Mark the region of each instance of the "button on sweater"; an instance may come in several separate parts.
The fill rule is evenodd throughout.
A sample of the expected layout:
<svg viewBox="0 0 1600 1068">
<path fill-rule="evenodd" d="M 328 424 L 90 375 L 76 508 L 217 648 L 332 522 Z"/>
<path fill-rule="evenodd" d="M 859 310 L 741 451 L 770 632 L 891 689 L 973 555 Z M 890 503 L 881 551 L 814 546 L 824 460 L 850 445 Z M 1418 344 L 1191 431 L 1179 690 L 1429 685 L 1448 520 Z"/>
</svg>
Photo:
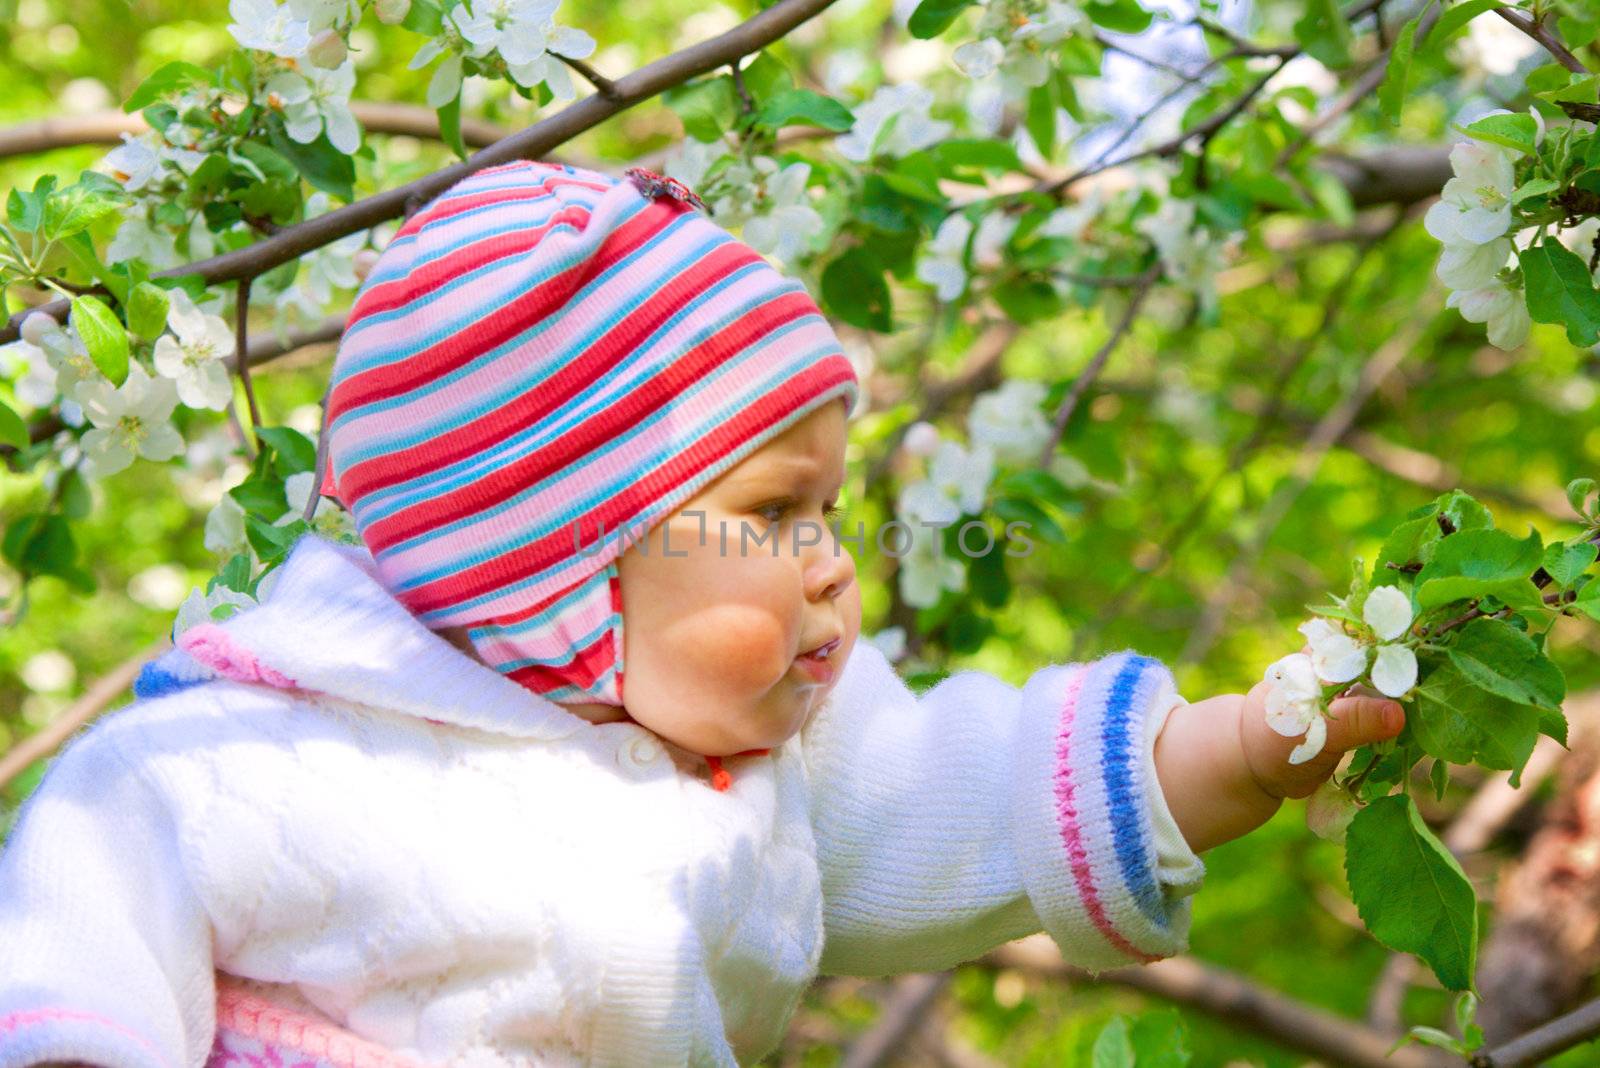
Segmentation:
<svg viewBox="0 0 1600 1068">
<path fill-rule="evenodd" d="M 308 1063 L 506 1066 L 731 1066 L 754 1063 L 777 1045 L 808 984 L 820 974 L 877 975 L 948 968 L 1014 938 L 1045 930 L 1069 962 L 1096 971 L 1182 952 L 1204 866 L 1179 834 L 1154 775 L 1153 738 L 1180 697 L 1161 663 L 1127 649 L 1091 662 L 1044 666 L 1019 687 L 977 671 L 959 671 L 919 695 L 870 643 L 857 643 L 833 692 L 796 735 L 764 755 L 726 758 L 731 787 L 713 789 L 705 761 L 631 722 L 592 724 L 514 683 L 429 631 L 383 588 L 367 550 L 310 534 L 297 543 L 265 602 L 225 621 L 192 628 L 140 677 L 136 700 L 77 736 L 49 768 L 0 854 L 0 1068 L 66 1060 L 120 1068 L 186 1068 L 246 1062 L 275 1042 L 312 1050 Z"/>
</svg>

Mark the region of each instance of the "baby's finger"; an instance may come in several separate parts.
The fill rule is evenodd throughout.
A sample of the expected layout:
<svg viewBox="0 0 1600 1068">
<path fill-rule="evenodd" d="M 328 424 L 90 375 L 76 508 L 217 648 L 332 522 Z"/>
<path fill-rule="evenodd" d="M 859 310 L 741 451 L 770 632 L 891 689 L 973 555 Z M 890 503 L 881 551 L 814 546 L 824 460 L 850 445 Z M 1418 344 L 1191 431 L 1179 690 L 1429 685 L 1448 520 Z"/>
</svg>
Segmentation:
<svg viewBox="0 0 1600 1068">
<path fill-rule="evenodd" d="M 1358 746 L 1394 738 L 1404 727 L 1404 711 L 1399 702 L 1387 697 L 1363 694 L 1337 698 L 1330 703 L 1325 750 L 1331 753 L 1342 753 Z"/>
</svg>

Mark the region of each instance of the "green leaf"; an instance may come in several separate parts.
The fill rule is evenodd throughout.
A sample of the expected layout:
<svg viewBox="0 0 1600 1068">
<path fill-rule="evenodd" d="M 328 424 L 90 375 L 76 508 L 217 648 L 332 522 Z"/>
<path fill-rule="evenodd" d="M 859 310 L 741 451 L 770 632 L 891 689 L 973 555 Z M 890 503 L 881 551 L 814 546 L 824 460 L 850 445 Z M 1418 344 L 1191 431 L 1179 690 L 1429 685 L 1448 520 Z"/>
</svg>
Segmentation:
<svg viewBox="0 0 1600 1068">
<path fill-rule="evenodd" d="M 974 167 L 985 170 L 1008 171 L 1021 170 L 1023 166 L 1014 147 L 1007 142 L 989 139 L 963 138 L 954 138 L 936 145 L 934 151 L 941 165 L 948 170 L 959 167 Z"/>
<path fill-rule="evenodd" d="M 1546 547 L 1544 558 L 1541 565 L 1560 587 L 1570 587 L 1588 567 L 1593 564 L 1600 553 L 1600 546 L 1587 540 L 1571 544 L 1556 542 Z"/>
<path fill-rule="evenodd" d="M 997 284 L 991 292 L 995 300 L 1006 314 L 1018 323 L 1028 324 L 1052 317 L 1060 313 L 1064 305 L 1063 299 L 1052 283 L 1038 278 L 1012 278 Z"/>
<path fill-rule="evenodd" d="M 267 517 L 274 520 L 281 517 L 288 508 L 283 481 L 275 479 L 253 477 L 230 489 L 229 494 L 248 514 Z"/>
<path fill-rule="evenodd" d="M 1433 503 L 1439 512 L 1447 518 L 1455 531 L 1494 528 L 1493 516 L 1488 509 L 1471 496 L 1460 490 L 1452 490 L 1438 496 Z"/>
<path fill-rule="evenodd" d="M 1049 159 L 1053 154 L 1055 146 L 1057 101 L 1053 82 L 1048 80 L 1043 84 L 1030 89 L 1026 102 L 1025 125 L 1041 156 Z"/>
<path fill-rule="evenodd" d="M 688 83 L 670 90 L 663 97 L 665 102 L 679 117 L 688 136 L 703 142 L 717 141 L 724 132 L 732 128 L 739 104 L 731 79 L 725 75 Z"/>
<path fill-rule="evenodd" d="M 246 529 L 247 539 L 257 555 L 263 562 L 285 556 L 299 537 L 311 528 L 302 518 L 281 526 L 269 523 L 254 515 L 246 515 Z"/>
<path fill-rule="evenodd" d="M 133 333 L 145 339 L 158 338 L 165 330 L 170 301 L 166 291 L 153 283 L 147 281 L 140 283 L 130 291 L 127 307 L 128 324 Z"/>
<path fill-rule="evenodd" d="M 276 455 L 276 470 L 284 479 L 293 474 L 315 471 L 316 445 L 308 436 L 290 427 L 259 427 L 257 435 L 271 447 Z"/>
<path fill-rule="evenodd" d="M 60 495 L 62 513 L 70 519 L 85 519 L 92 510 L 93 499 L 86 480 L 80 468 L 75 467 L 60 474 L 62 479 Z"/>
<path fill-rule="evenodd" d="M 844 321 L 865 329 L 886 332 L 892 328 L 892 306 L 890 293 L 881 268 L 864 248 L 857 246 L 847 250 L 828 264 L 821 277 L 821 294 L 826 305 Z"/>
<path fill-rule="evenodd" d="M 1384 79 L 1378 90 L 1378 98 L 1381 112 L 1391 125 L 1398 125 L 1406 94 L 1415 37 L 1420 20 L 1432 3 L 1424 5 L 1423 9 L 1403 26 L 1392 47 Z M 1342 21 L 1342 17 L 1336 12 L 1335 17 Z"/>
<path fill-rule="evenodd" d="M 787 125 L 809 125 L 836 131 L 849 130 L 856 121 L 849 109 L 833 98 L 805 89 L 794 89 L 774 95 L 762 106 L 755 119 L 756 125 L 775 130 Z"/>
<path fill-rule="evenodd" d="M 459 92 L 452 100 L 436 110 L 440 126 L 440 138 L 448 146 L 463 160 L 469 155 L 462 136 L 461 125 L 461 96 Z"/>
<path fill-rule="evenodd" d="M 1546 195 L 1561 188 L 1560 183 L 1548 178 L 1535 178 L 1518 187 L 1512 194 L 1511 203 L 1516 204 L 1533 197 Z"/>
<path fill-rule="evenodd" d="M 1530 534 L 1520 541 L 1505 532 L 1492 530 L 1465 530 L 1443 538 L 1435 548 L 1431 558 L 1416 576 L 1415 598 L 1419 608 L 1428 609 L 1457 600 L 1509 591 L 1518 583 L 1532 584 L 1528 580 L 1542 559 L 1542 545 L 1539 533 L 1530 527 Z"/>
<path fill-rule="evenodd" d="M 37 232 L 43 221 L 45 204 L 56 184 L 55 175 L 45 175 L 37 180 L 32 191 L 26 192 L 13 188 L 7 196 L 7 216 L 11 225 L 19 230 L 30 233 Z"/>
<path fill-rule="evenodd" d="M 1528 635 L 1502 619 L 1477 618 L 1463 626 L 1448 649 L 1448 656 L 1462 674 L 1480 688 L 1518 703 L 1559 711 L 1566 692 L 1565 681 L 1560 668 L 1542 654 Z"/>
<path fill-rule="evenodd" d="M 218 584 L 238 592 L 245 592 L 250 584 L 252 567 L 250 554 L 246 553 L 237 553 L 230 558 L 216 577 Z"/>
<path fill-rule="evenodd" d="M 30 442 L 28 430 L 25 421 L 10 407 L 0 400 L 0 444 L 5 444 L 19 450 L 27 448 Z"/>
<path fill-rule="evenodd" d="M 1460 865 L 1426 825 L 1409 795 L 1399 794 L 1379 798 L 1357 812 L 1347 831 L 1345 864 L 1348 880 L 1359 915 L 1377 940 L 1394 950 L 1416 954 L 1429 964 L 1443 986 L 1452 990 L 1474 989 L 1477 936 L 1477 903 L 1470 883 Z"/>
<path fill-rule="evenodd" d="M 1528 155 L 1535 154 L 1535 139 L 1537 135 L 1537 124 L 1531 114 L 1522 113 L 1489 115 L 1464 128 L 1465 133 L 1477 139 L 1510 148 Z"/>
<path fill-rule="evenodd" d="M 771 99 L 794 88 L 794 79 L 783 63 L 773 53 L 764 51 L 760 53 L 749 63 L 742 68 L 741 74 L 746 90 L 751 96 L 757 107 L 763 106 Z"/>
<path fill-rule="evenodd" d="M 146 107 L 160 99 L 191 83 L 210 79 L 212 73 L 190 62 L 174 61 L 166 64 L 156 70 L 139 85 L 123 106 L 124 112 L 130 114 Z"/>
<path fill-rule="evenodd" d="M 1416 709 L 1407 720 L 1415 738 L 1430 755 L 1460 764 L 1480 763 L 1487 768 L 1521 770 L 1533 748 L 1541 725 L 1538 708 L 1512 701 L 1484 689 L 1450 660 L 1429 672 L 1418 685 Z"/>
<path fill-rule="evenodd" d="M 102 373 L 115 385 L 120 386 L 127 378 L 129 363 L 129 343 L 126 331 L 114 312 L 98 298 L 93 296 L 79 296 L 72 299 L 70 320 L 86 347 L 92 360 Z"/>
<path fill-rule="evenodd" d="M 80 590 L 93 590 L 94 580 L 78 565 L 78 550 L 68 521 L 63 515 L 35 513 L 19 517 L 8 525 L 0 545 L 0 554 L 18 570 L 27 574 L 49 575 L 61 578 Z"/>
<path fill-rule="evenodd" d="M 1596 480 L 1589 478 L 1577 478 L 1569 482 L 1565 488 L 1566 496 L 1572 508 L 1581 516 L 1587 515 L 1585 507 L 1588 497 L 1594 493 L 1597 485 Z"/>
<path fill-rule="evenodd" d="M 1335 0 L 1307 0 L 1304 14 L 1294 25 L 1295 36 L 1308 54 L 1330 68 L 1342 68 L 1350 63 L 1350 46 L 1352 37 L 1348 22 Z M 1391 71 L 1395 68 L 1391 60 Z"/>
<path fill-rule="evenodd" d="M 1126 1018 L 1119 1013 L 1105 1025 L 1096 1037 L 1091 1054 L 1091 1068 L 1134 1068 L 1135 1057 Z"/>
<path fill-rule="evenodd" d="M 993 506 L 994 513 L 1008 523 L 1021 522 L 1028 524 L 1029 531 L 1037 533 L 1042 540 L 1054 544 L 1065 544 L 1068 539 L 1065 532 L 1057 521 L 1031 500 L 1022 497 L 1000 496 L 995 499 Z"/>
<path fill-rule="evenodd" d="M 1443 801 L 1447 789 L 1450 775 L 1448 762 L 1440 759 L 1435 759 L 1430 769 L 1430 785 L 1436 800 Z"/>
<path fill-rule="evenodd" d="M 1130 1030 L 1136 1065 L 1140 1068 L 1186 1068 L 1193 1056 L 1188 1044 L 1187 1028 L 1180 1013 L 1175 1008 L 1144 1012 L 1134 1019 Z"/>
<path fill-rule="evenodd" d="M 443 29 L 443 11 L 441 5 L 434 0 L 413 0 L 401 25 L 414 33 L 430 37 L 437 36 Z"/>
<path fill-rule="evenodd" d="M 1107 2 L 1092 0 L 1082 9 L 1095 24 L 1117 33 L 1136 34 L 1141 33 L 1149 27 L 1153 18 L 1152 13 L 1146 10 L 1135 0 L 1111 0 Z"/>
<path fill-rule="evenodd" d="M 936 37 L 949 27 L 963 10 L 973 4 L 977 0 L 922 0 L 908 20 L 908 28 L 913 37 L 925 39 Z"/>
<path fill-rule="evenodd" d="M 1524 273 L 1526 304 L 1533 321 L 1563 325 L 1571 343 L 1588 346 L 1600 341 L 1600 293 L 1595 289 L 1586 263 L 1557 240 L 1547 239 L 1540 244 L 1522 251 L 1519 258 Z"/>
<path fill-rule="evenodd" d="M 353 199 L 354 165 L 352 158 L 336 149 L 328 140 L 325 133 L 319 135 L 316 141 L 309 144 L 300 144 L 288 136 L 280 116 L 274 114 L 268 118 L 268 136 L 271 147 L 291 162 L 312 187 L 347 201 Z"/>
<path fill-rule="evenodd" d="M 1441 53 L 1445 44 L 1458 33 L 1465 29 L 1472 19 L 1501 5 L 1501 0 L 1467 0 L 1451 7 L 1441 14 L 1428 35 L 1424 49 L 1427 53 L 1435 55 Z"/>
</svg>

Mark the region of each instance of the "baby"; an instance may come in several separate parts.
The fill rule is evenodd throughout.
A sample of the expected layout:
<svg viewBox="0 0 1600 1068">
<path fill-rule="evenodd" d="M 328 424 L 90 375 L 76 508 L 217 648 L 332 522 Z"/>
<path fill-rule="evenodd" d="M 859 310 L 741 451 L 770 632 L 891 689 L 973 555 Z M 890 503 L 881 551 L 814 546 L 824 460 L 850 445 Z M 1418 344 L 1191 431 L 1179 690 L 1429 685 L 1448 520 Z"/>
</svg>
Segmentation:
<svg viewBox="0 0 1600 1068">
<path fill-rule="evenodd" d="M 0 1068 L 64 1061 L 118 1068 L 248 1065 L 729 1066 L 753 1064 L 777 1046 L 806 988 L 820 974 L 879 975 L 946 968 L 1043 929 L 1071 963 L 1096 971 L 1182 952 L 1205 849 L 1245 833 L 1328 777 L 1343 750 L 1399 733 L 1398 704 L 1361 694 L 1339 699 L 1323 754 L 1297 767 L 1261 713 L 1266 686 L 1187 704 L 1161 663 L 1130 651 L 1036 671 L 1021 688 L 962 670 L 919 696 L 860 635 L 855 563 L 832 533 L 857 378 L 811 298 L 661 181 L 524 161 L 478 172 L 411 217 L 363 284 L 338 352 L 327 406 L 325 491 L 351 509 L 360 543 L 308 535 L 295 545 L 261 605 L 188 631 L 140 676 L 136 704 L 106 717 L 65 749 L 26 806 L 0 861 Z"/>
</svg>

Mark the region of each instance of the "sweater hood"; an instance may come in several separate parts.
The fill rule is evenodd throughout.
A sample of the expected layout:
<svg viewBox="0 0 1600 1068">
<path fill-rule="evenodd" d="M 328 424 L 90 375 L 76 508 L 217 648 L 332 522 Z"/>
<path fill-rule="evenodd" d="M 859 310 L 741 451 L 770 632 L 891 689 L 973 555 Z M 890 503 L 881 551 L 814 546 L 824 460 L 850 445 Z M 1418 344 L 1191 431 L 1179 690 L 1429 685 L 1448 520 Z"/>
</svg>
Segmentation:
<svg viewBox="0 0 1600 1068">
<path fill-rule="evenodd" d="M 220 622 L 199 624 L 178 635 L 175 650 L 148 667 L 135 692 L 146 697 L 201 674 L 327 695 L 359 704 L 404 712 L 435 722 L 530 738 L 558 739 L 571 734 L 589 722 L 470 657 L 421 623 L 380 583 L 377 565 L 364 545 L 339 542 L 310 531 L 295 543 L 264 601 Z"/>
</svg>

